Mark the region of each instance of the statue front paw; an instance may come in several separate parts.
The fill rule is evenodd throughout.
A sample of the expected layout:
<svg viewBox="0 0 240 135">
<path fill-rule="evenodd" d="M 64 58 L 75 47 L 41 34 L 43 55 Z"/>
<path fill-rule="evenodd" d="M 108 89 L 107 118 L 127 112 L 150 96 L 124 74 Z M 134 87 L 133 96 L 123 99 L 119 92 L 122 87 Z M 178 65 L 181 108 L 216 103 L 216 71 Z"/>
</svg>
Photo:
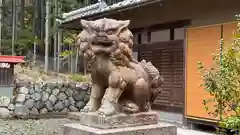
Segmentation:
<svg viewBox="0 0 240 135">
<path fill-rule="evenodd" d="M 90 102 L 88 102 L 86 106 L 82 109 L 79 111 L 87 113 L 88 112 L 93 112 L 97 111 L 98 108 L 97 105 L 95 105 Z"/>
<path fill-rule="evenodd" d="M 93 107 L 89 105 L 86 105 L 85 107 L 80 110 L 80 111 L 85 113 L 90 112 L 91 112 L 92 109 L 93 111 Z"/>
<path fill-rule="evenodd" d="M 103 104 L 98 110 L 97 113 L 100 115 L 106 116 L 110 116 L 116 114 L 116 111 L 114 105 L 111 103 L 107 104 Z"/>
</svg>

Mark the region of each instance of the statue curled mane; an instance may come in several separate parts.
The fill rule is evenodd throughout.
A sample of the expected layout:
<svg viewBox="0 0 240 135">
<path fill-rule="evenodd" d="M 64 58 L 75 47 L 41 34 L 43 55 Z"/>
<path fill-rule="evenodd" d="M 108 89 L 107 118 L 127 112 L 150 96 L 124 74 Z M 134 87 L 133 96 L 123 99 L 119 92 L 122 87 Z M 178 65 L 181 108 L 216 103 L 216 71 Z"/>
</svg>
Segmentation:
<svg viewBox="0 0 240 135">
<path fill-rule="evenodd" d="M 137 61 L 133 58 L 132 54 L 133 40 L 133 36 L 131 32 L 127 27 L 128 26 L 130 21 L 118 21 L 111 19 L 105 19 L 107 20 L 101 19 L 103 20 L 92 21 L 88 21 L 82 20 L 81 23 L 83 27 L 83 28 L 82 32 L 78 35 L 77 40 L 77 44 L 81 45 L 80 46 L 80 51 L 85 54 L 85 57 L 90 60 L 94 61 L 95 57 L 95 55 L 102 52 L 110 54 L 110 58 L 116 65 L 123 66 L 129 66 L 129 61 L 137 63 Z M 106 40 L 97 38 L 99 36 L 98 30 L 101 29 L 101 28 L 105 30 L 100 35 L 107 35 L 107 37 L 109 41 L 105 45 L 99 44 L 98 40 Z M 108 25 L 110 24 L 116 24 L 114 25 Z"/>
</svg>

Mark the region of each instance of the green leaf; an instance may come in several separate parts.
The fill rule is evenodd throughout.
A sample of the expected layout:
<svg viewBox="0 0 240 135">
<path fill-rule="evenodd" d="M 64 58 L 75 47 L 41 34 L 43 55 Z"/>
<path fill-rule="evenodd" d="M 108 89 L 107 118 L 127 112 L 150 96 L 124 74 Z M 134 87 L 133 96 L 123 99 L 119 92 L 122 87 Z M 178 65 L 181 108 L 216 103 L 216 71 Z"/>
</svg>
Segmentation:
<svg viewBox="0 0 240 135">
<path fill-rule="evenodd" d="M 233 37 L 233 42 L 231 42 L 231 45 L 225 45 L 220 57 L 220 53 L 214 54 L 212 58 L 213 62 L 210 68 L 206 68 L 202 62 L 197 62 L 198 69 L 201 75 L 203 82 L 201 85 L 205 90 L 207 92 L 212 96 L 212 100 L 203 100 L 203 104 L 205 108 L 208 113 L 214 115 L 215 117 L 220 116 L 221 119 L 224 114 L 228 114 L 230 112 L 235 111 L 235 114 L 230 117 L 225 118 L 227 119 L 222 119 L 219 124 L 221 128 L 222 127 L 230 129 L 234 132 L 240 129 L 240 73 L 240 24 Z M 214 102 L 213 111 L 209 112 L 208 106 L 207 106 L 210 102 Z"/>
</svg>

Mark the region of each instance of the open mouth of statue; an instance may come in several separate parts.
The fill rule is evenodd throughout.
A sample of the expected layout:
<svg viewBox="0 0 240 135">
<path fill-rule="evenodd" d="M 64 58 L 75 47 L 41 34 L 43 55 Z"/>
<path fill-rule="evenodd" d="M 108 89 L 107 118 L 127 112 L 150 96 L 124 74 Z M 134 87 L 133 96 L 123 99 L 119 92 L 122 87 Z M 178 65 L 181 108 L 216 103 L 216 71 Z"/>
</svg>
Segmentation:
<svg viewBox="0 0 240 135">
<path fill-rule="evenodd" d="M 113 52 L 116 48 L 117 47 L 114 41 L 109 39 L 106 37 L 96 37 L 92 40 L 91 44 L 92 42 L 91 47 L 93 52 L 98 53 L 106 53 L 108 54 Z"/>
<path fill-rule="evenodd" d="M 106 37 L 97 37 L 92 41 L 92 45 L 97 46 L 101 46 L 108 47 L 113 45 L 113 41 L 108 40 Z"/>
<path fill-rule="evenodd" d="M 93 44 L 91 45 L 96 46 L 109 47 L 113 45 L 113 42 L 108 40 L 96 40 L 91 43 Z"/>
<path fill-rule="evenodd" d="M 93 44 L 91 45 L 95 46 L 99 46 L 108 47 L 113 45 L 113 42 L 109 41 L 95 41 L 91 43 Z"/>
</svg>

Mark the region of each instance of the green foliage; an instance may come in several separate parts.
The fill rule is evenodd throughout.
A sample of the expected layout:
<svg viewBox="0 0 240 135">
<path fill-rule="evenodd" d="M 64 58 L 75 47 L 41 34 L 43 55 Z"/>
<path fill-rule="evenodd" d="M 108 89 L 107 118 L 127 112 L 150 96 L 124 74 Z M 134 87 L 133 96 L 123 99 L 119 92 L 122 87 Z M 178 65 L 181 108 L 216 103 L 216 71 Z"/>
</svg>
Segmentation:
<svg viewBox="0 0 240 135">
<path fill-rule="evenodd" d="M 85 76 L 80 74 L 74 74 L 70 76 L 69 79 L 70 79 L 77 82 L 87 82 L 88 80 L 89 79 Z"/>
<path fill-rule="evenodd" d="M 67 45 L 71 46 L 75 44 L 75 40 L 77 36 L 77 32 L 75 31 L 70 31 L 72 32 L 66 31 L 64 34 L 63 32 L 64 36 L 63 42 L 66 46 Z M 75 52 L 68 50 L 63 51 L 60 55 L 60 56 L 65 57 L 69 57 L 71 55 L 75 55 Z"/>
<path fill-rule="evenodd" d="M 60 56 L 65 57 L 67 57 L 72 54 L 72 51 L 66 50 L 62 52 L 61 51 Z"/>
<path fill-rule="evenodd" d="M 37 12 L 36 11 L 33 6 L 29 6 L 24 8 L 24 25 L 23 29 L 19 29 L 19 24 L 17 24 L 16 33 L 15 48 L 15 53 L 18 55 L 25 55 L 27 51 L 31 48 L 34 42 L 38 42 L 37 44 L 43 43 L 45 41 L 40 41 L 40 40 L 36 38 L 33 32 L 34 28 L 33 26 L 34 16 L 34 12 Z M 4 17 L 2 18 L 8 18 L 3 27 L 3 33 L 2 46 L 5 54 L 11 54 L 12 44 L 11 38 L 12 36 L 11 30 L 12 32 L 12 26 L 10 22 L 9 24 L 9 14 L 12 15 L 12 1 L 6 1 L 4 2 L 3 11 Z M 68 12 L 83 6 L 84 1 L 82 0 L 61 0 L 57 3 L 59 4 L 58 7 L 62 10 L 59 12 Z M 64 44 L 68 45 L 72 45 L 74 42 L 75 32 L 64 32 Z M 49 16 L 50 21 L 53 22 L 58 15 L 57 15 L 53 12 L 55 7 L 55 6 L 52 0 L 51 3 L 51 12 Z M 51 38 L 57 31 L 57 26 L 51 24 L 51 28 L 49 29 L 50 33 Z M 46 18 L 41 18 L 44 19 Z M 40 27 L 35 27 L 38 28 Z"/>
<path fill-rule="evenodd" d="M 240 117 L 238 116 L 231 116 L 225 119 L 221 122 L 220 121 L 220 126 L 223 127 L 227 128 L 228 129 L 232 129 L 232 131 L 236 131 L 240 129 Z"/>
<path fill-rule="evenodd" d="M 240 130 L 240 117 L 239 113 L 240 103 L 240 37 L 240 22 L 236 31 L 231 45 L 227 46 L 223 45 L 224 47 L 222 53 L 213 56 L 213 64 L 210 68 L 206 68 L 200 61 L 198 64 L 199 69 L 202 74 L 203 83 L 202 85 L 205 89 L 213 97 L 210 99 L 202 101 L 205 106 L 206 104 L 206 109 L 208 109 L 208 103 L 210 102 L 214 103 L 214 111 L 209 113 L 220 117 L 220 126 L 231 129 L 234 131 Z M 226 114 L 230 114 L 230 112 L 235 112 L 232 116 L 225 119 L 222 117 Z"/>
<path fill-rule="evenodd" d="M 40 40 L 34 35 L 33 30 L 33 12 L 33 8 L 31 7 L 26 7 L 24 10 L 24 24 L 20 24 L 22 25 L 22 28 L 16 28 L 16 38 L 14 47 L 16 55 L 25 55 L 29 49 L 30 49 L 34 42 L 40 42 Z M 4 36 L 2 40 L 3 48 L 4 52 L 8 54 L 11 54 L 12 42 L 11 36 Z M 6 33 L 10 34 L 9 32 Z M 7 6 L 9 5 L 4 5 Z M 7 10 L 6 8 L 5 10 Z"/>
<path fill-rule="evenodd" d="M 84 6 L 85 6 L 85 1 L 83 0 L 60 0 L 60 2 L 62 5 L 63 12 L 69 12 L 73 10 L 75 10 Z"/>
<path fill-rule="evenodd" d="M 240 117 L 239 115 L 240 111 L 240 107 L 238 107 L 234 110 L 236 110 L 236 115 L 231 116 L 226 118 L 219 122 L 219 126 L 223 128 L 230 129 L 230 132 L 236 133 L 233 135 L 239 135 L 239 132 L 238 134 L 240 127 Z M 227 131 L 224 129 L 220 129 L 222 130 L 217 131 L 221 134 L 227 135 Z"/>
<path fill-rule="evenodd" d="M 63 43 L 69 45 L 73 45 L 75 42 L 75 40 L 77 36 L 77 32 L 75 31 L 70 31 L 72 32 L 66 31 L 68 32 L 64 33 L 64 36 Z"/>
</svg>

